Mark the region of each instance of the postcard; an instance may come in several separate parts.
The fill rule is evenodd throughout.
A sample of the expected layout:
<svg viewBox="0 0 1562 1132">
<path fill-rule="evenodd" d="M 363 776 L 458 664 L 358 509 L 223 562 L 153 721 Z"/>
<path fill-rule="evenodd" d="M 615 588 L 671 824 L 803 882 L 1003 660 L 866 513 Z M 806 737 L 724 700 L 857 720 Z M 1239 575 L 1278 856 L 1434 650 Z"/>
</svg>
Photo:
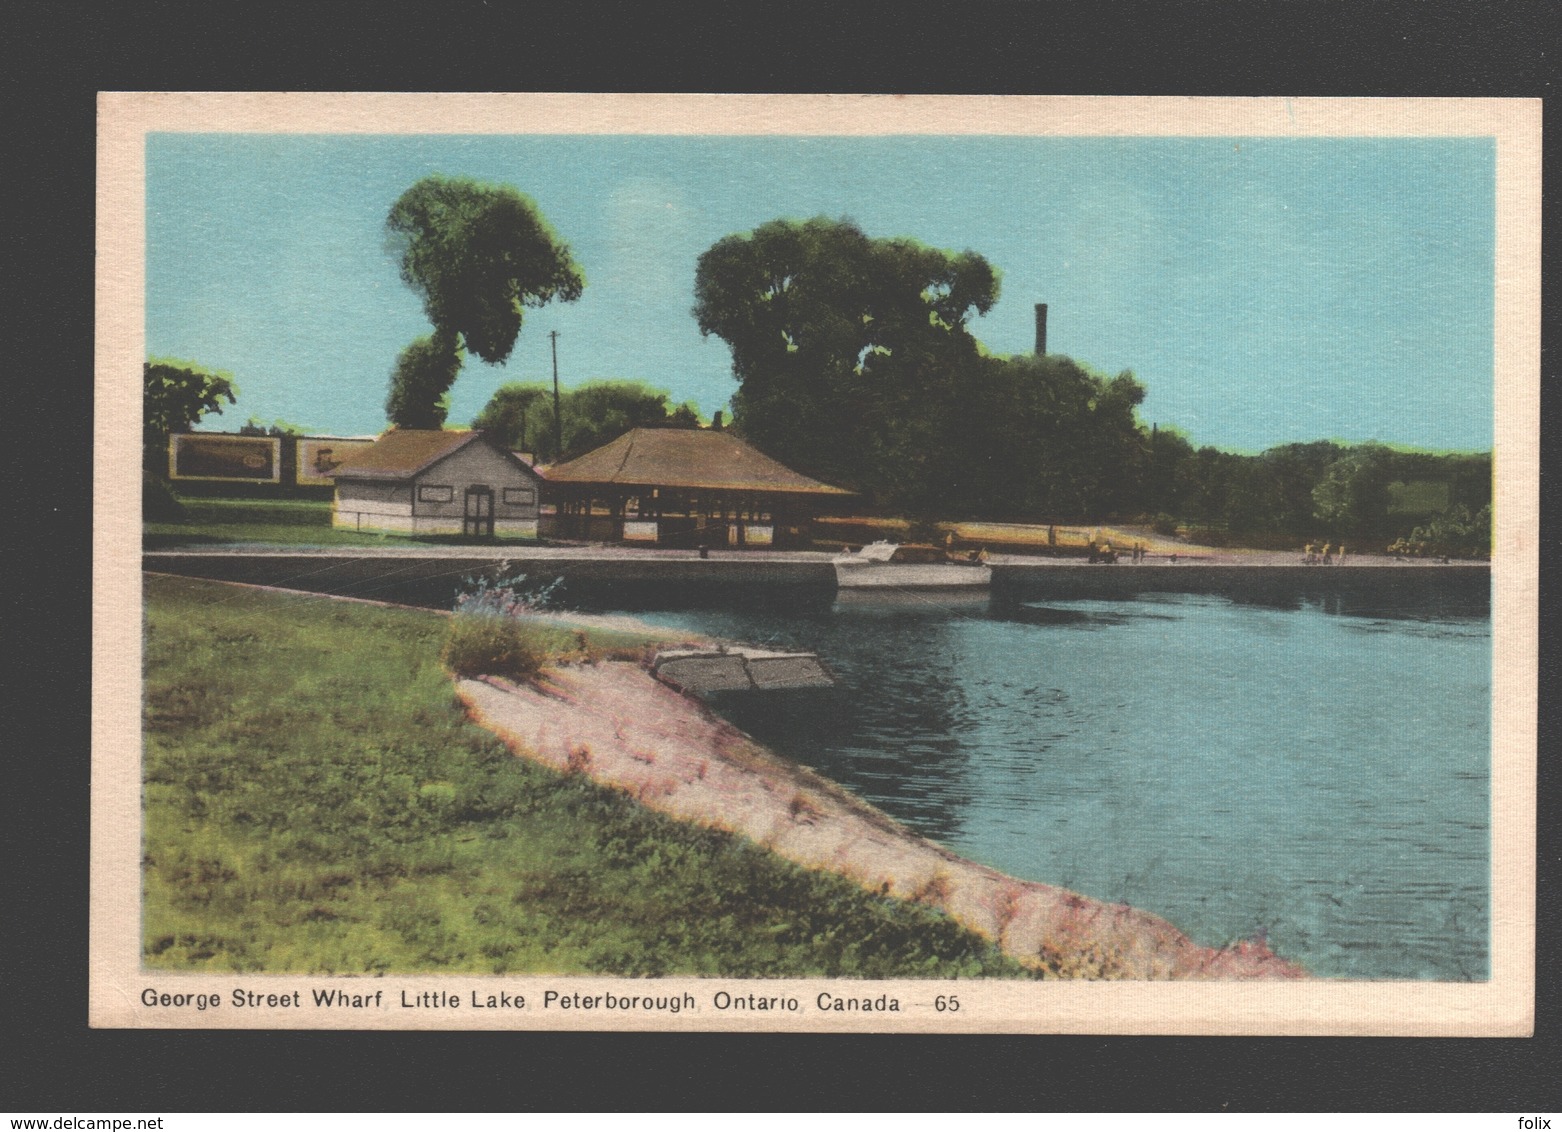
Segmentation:
<svg viewBox="0 0 1562 1132">
<path fill-rule="evenodd" d="M 104 93 L 99 104 L 90 1023 L 97 1027 L 1518 1036 L 1533 1032 L 1537 663 L 1540 107 L 1525 100 Z"/>
</svg>

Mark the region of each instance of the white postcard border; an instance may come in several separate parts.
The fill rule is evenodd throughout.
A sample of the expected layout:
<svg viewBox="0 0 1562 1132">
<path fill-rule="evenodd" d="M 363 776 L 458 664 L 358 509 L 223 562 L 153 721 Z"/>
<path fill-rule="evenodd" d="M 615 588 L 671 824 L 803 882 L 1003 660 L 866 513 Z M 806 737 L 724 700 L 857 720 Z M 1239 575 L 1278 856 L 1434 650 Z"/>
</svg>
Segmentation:
<svg viewBox="0 0 1562 1132">
<path fill-rule="evenodd" d="M 93 684 L 89 1022 L 96 1027 L 176 1028 L 713 1030 L 1338 1035 L 1526 1035 L 1533 1032 L 1535 973 L 1536 720 L 1538 665 L 1540 274 L 1540 100 L 1510 99 L 1375 99 L 476 94 L 104 93 L 99 97 L 94 511 Z M 1485 136 L 1497 139 L 1496 381 L 1492 836 L 1492 979 L 1474 984 L 1305 981 L 1301 983 L 1015 983 L 1006 981 L 655 979 L 467 975 L 369 978 L 193 974 L 144 970 L 140 963 L 140 803 L 141 631 L 138 372 L 144 356 L 145 139 L 159 131 L 288 133 L 989 135 L 1202 137 Z M 547 1005 L 554 995 L 693 997 L 697 1009 L 650 1011 Z M 335 1010 L 307 1005 L 317 987 L 384 993 L 380 1010 Z M 898 998 L 901 1012 L 847 1015 L 819 1008 L 820 996 L 849 997 Z M 798 999 L 798 1012 L 717 1009 L 721 993 Z M 145 1006 L 146 988 L 158 993 L 219 994 L 218 1008 Z M 297 993 L 301 1006 L 235 1007 L 230 1000 L 245 990 L 282 997 Z M 472 995 L 523 995 L 524 1009 L 464 1005 Z M 442 994 L 458 996 L 457 1007 L 400 1004 Z"/>
</svg>

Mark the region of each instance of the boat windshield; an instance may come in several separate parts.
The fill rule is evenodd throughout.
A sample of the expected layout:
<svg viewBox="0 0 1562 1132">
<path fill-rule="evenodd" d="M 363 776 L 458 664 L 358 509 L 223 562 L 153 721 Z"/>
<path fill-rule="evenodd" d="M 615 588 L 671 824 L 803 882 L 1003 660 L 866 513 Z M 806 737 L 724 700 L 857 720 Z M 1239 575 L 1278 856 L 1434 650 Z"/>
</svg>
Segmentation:
<svg viewBox="0 0 1562 1132">
<path fill-rule="evenodd" d="M 886 541 L 878 541 L 864 546 L 859 553 L 859 557 L 865 561 L 886 562 L 891 561 L 898 548 L 896 544 Z"/>
</svg>

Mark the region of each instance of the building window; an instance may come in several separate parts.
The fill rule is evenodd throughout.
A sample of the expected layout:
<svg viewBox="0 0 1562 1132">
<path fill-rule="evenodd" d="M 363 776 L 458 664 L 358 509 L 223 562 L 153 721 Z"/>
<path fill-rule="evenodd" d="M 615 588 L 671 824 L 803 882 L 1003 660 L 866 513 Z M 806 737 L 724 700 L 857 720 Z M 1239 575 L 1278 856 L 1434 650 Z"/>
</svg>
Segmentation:
<svg viewBox="0 0 1562 1132">
<path fill-rule="evenodd" d="M 503 491 L 503 503 L 507 505 L 518 505 L 529 506 L 535 502 L 535 493 L 532 487 L 506 487 Z"/>
<path fill-rule="evenodd" d="M 444 486 L 420 485 L 418 489 L 418 498 L 420 502 L 439 503 L 449 503 L 453 501 L 453 487 Z"/>
</svg>

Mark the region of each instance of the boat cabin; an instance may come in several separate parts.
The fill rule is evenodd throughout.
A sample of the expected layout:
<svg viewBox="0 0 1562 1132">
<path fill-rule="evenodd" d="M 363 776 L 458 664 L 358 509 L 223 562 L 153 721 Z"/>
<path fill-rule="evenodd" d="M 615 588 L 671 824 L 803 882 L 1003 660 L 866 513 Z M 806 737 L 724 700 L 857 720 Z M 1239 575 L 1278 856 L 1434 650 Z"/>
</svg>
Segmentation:
<svg viewBox="0 0 1562 1132">
<path fill-rule="evenodd" d="M 944 548 L 928 544 L 896 544 L 885 540 L 865 545 L 857 555 L 862 561 L 898 564 L 941 564 L 959 560 L 951 557 Z"/>
</svg>

